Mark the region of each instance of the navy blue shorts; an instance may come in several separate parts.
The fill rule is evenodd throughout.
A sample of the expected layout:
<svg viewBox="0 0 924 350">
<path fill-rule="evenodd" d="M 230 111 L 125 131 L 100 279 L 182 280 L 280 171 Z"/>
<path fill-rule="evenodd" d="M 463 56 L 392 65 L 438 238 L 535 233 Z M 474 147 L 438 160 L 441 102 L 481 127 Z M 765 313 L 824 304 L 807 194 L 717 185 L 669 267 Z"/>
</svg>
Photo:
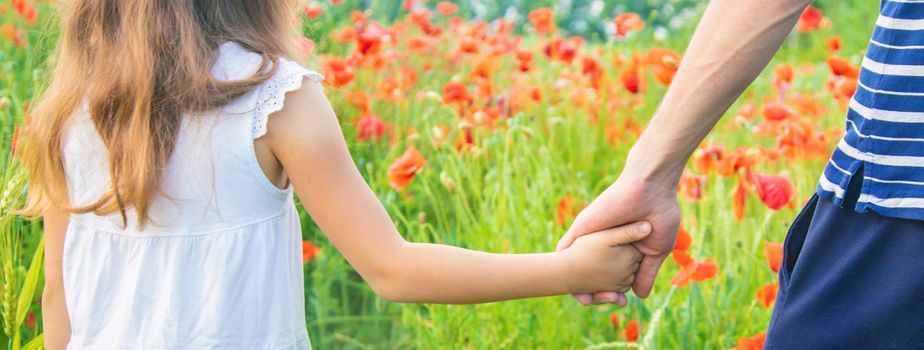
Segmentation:
<svg viewBox="0 0 924 350">
<path fill-rule="evenodd" d="M 779 275 L 780 285 L 764 348 L 776 350 L 803 349 L 924 349 L 924 221 L 909 220 L 885 217 L 871 212 L 859 213 L 852 210 L 859 192 L 859 181 L 851 181 L 843 209 L 830 201 L 813 196 L 793 223 L 784 243 L 784 259 Z M 863 172 L 858 172 L 855 178 L 860 179 Z"/>
</svg>

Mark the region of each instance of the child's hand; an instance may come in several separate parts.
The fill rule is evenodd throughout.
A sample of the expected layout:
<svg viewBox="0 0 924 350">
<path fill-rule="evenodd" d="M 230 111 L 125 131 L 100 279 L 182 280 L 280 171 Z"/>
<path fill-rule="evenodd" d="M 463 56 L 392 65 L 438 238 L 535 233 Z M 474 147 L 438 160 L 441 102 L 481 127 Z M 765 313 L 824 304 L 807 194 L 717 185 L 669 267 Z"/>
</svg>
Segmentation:
<svg viewBox="0 0 924 350">
<path fill-rule="evenodd" d="M 639 222 L 605 230 L 582 236 L 576 240 L 568 249 L 559 252 L 563 259 L 568 272 L 567 283 L 570 293 L 591 293 L 605 291 L 628 292 L 634 281 L 636 271 L 643 256 L 631 243 L 645 238 L 651 231 L 651 225 L 646 222 Z"/>
</svg>

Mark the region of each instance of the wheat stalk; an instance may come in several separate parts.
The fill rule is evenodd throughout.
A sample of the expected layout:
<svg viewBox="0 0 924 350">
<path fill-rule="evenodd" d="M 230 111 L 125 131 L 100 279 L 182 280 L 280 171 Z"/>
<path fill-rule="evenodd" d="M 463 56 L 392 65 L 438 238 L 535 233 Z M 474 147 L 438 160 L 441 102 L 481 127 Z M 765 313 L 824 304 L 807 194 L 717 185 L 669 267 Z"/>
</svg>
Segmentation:
<svg viewBox="0 0 924 350">
<path fill-rule="evenodd" d="M 0 318 L 3 322 L 3 332 L 12 338 L 15 330 L 14 325 L 15 312 L 17 303 L 16 283 L 16 275 L 14 265 L 14 258 L 4 256 L 2 263 L 2 271 L 0 271 L 0 279 L 2 279 L 2 300 L 0 300 Z M 5 252 L 11 249 L 4 249 Z"/>
<path fill-rule="evenodd" d="M 3 332 L 12 339 L 16 330 L 16 312 L 18 303 L 17 282 L 17 272 L 15 268 L 19 265 L 21 237 L 14 223 L 14 217 L 11 213 L 12 209 L 20 203 L 27 178 L 27 174 L 16 166 L 15 162 L 11 162 L 7 167 L 4 176 L 6 184 L 0 196 L 0 294 L 0 320 L 3 326 Z"/>
</svg>

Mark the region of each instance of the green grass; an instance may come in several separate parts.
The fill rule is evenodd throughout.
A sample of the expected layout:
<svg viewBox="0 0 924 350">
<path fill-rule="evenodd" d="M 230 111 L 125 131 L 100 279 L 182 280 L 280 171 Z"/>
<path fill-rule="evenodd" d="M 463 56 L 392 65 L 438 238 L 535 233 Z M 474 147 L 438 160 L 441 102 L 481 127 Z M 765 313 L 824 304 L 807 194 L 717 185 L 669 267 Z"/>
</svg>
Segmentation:
<svg viewBox="0 0 924 350">
<path fill-rule="evenodd" d="M 666 89 L 651 81 L 638 107 L 598 111 L 601 118 L 596 122 L 588 110 L 575 108 L 570 102 L 571 89 L 553 90 L 554 81 L 567 67 L 544 59 L 536 48 L 539 38 L 527 35 L 523 46 L 536 52 L 535 71 L 524 78 L 542 89 L 543 101 L 504 121 L 495 130 L 475 129 L 476 150 L 462 155 L 451 148 L 459 134 L 459 115 L 437 99 L 417 98 L 418 93 L 437 92 L 454 76 L 465 77 L 474 64 L 470 58 L 453 67 L 437 57 L 417 57 L 401 63 L 416 70 L 420 78 L 401 103 L 373 99 L 371 107 L 401 135 L 393 141 L 358 142 L 351 121 L 360 113 L 346 102 L 344 92 L 362 90 L 370 93 L 388 75 L 360 69 L 356 81 L 343 88 L 326 90 L 342 121 L 354 156 L 362 172 L 408 240 L 442 243 L 495 252 L 523 253 L 549 251 L 566 228 L 555 222 L 557 201 L 568 195 L 588 202 L 617 177 L 633 138 L 628 135 L 612 148 L 605 138 L 604 125 L 620 125 L 626 118 L 645 124 Z M 702 202 L 681 201 L 684 223 L 695 239 L 690 253 L 697 258 L 713 257 L 721 269 L 715 279 L 672 290 L 668 280 L 679 269 L 671 260 L 666 263 L 650 299 L 633 299 L 625 310 L 609 306 L 583 307 L 566 296 L 468 306 L 404 305 L 387 302 L 375 296 L 302 210 L 304 237 L 322 247 L 321 255 L 306 265 L 306 319 L 313 344 L 320 349 L 414 348 L 433 349 L 490 349 L 620 347 L 624 338 L 611 328 L 608 315 L 615 312 L 624 320 L 640 320 L 644 346 L 667 349 L 721 349 L 733 347 L 739 337 L 752 335 L 765 329 L 771 313 L 754 299 L 757 288 L 777 278 L 767 267 L 762 241 L 782 242 L 796 209 L 771 212 L 752 197 L 744 221 L 732 220 L 730 195 L 736 182 L 710 175 Z M 814 64 L 816 74 L 796 77 L 795 92 L 816 93 L 828 111 L 816 124 L 822 130 L 843 125 L 844 112 L 823 89 L 827 76 L 825 40 L 835 34 L 845 39 L 841 54 L 858 64 L 875 19 L 876 5 L 871 2 L 825 0 L 817 4 L 834 23 L 833 29 L 791 36 L 772 63 Z M 28 30 L 31 47 L 19 50 L 0 38 L 0 98 L 10 101 L 0 112 L 0 140 L 10 140 L 15 125 L 23 121 L 25 106 L 42 84 L 54 29 L 54 17 L 43 7 L 41 24 Z M 40 239 L 40 225 L 27 223 L 2 212 L 2 229 L 11 233 L 10 251 L 0 258 L 11 263 L 13 291 L 24 283 L 29 263 Z M 762 163 L 755 169 L 762 173 L 782 173 L 791 179 L 798 190 L 797 204 L 801 204 L 812 192 L 826 158 Z M 651 26 L 628 42 L 598 41 L 588 45 L 603 47 L 608 58 L 659 45 L 682 51 L 695 23 L 689 21 L 660 41 L 654 41 Z M 429 163 L 404 192 L 397 193 L 388 186 L 386 168 L 410 144 L 417 146 Z M 306 31 L 319 41 L 319 62 L 329 53 L 344 55 L 351 49 L 326 39 L 326 33 L 347 23 L 347 10 L 337 8 L 307 26 Z M 742 130 L 728 131 L 726 119 L 706 141 L 730 147 L 772 145 L 774 140 Z M 769 71 L 760 77 L 731 112 L 747 101 L 760 104 L 764 96 L 773 94 Z M 434 146 L 431 129 L 438 124 L 450 127 L 450 135 L 441 147 Z M 6 141 L 0 151 L 2 173 L 16 173 Z M 505 70 L 497 69 L 493 80 L 499 91 L 511 84 Z M 22 23 L 10 13 L 0 16 L 0 23 Z M 31 339 L 39 332 L 21 327 L 22 339 Z M 444 53 L 456 47 L 453 39 L 439 44 Z M 421 68 L 425 62 L 437 63 L 435 70 L 426 73 Z M 501 66 L 512 70 L 510 57 L 501 59 Z M 4 290 L 2 301 L 19 298 Z M 23 188 L 19 185 L 12 193 L 21 197 Z M 9 342 L 0 334 L 0 345 Z M 615 80 L 615 70 L 607 73 Z M 409 138 L 411 128 L 418 132 Z"/>
</svg>

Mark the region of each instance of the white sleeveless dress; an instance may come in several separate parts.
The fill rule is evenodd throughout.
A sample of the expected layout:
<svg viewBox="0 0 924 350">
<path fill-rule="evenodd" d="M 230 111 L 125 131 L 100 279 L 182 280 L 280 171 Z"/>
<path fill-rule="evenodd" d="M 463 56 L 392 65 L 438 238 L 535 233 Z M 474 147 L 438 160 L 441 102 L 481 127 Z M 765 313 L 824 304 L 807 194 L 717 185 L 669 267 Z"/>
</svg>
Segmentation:
<svg viewBox="0 0 924 350">
<path fill-rule="evenodd" d="M 257 88 L 217 111 L 184 116 L 176 147 L 165 172 L 162 195 L 156 196 L 149 214 L 153 222 L 140 229 L 135 223 L 135 212 L 128 210 L 128 228 L 121 228 L 121 215 L 98 216 L 91 214 L 72 215 L 67 229 L 63 260 L 64 287 L 72 331 L 69 349 L 311 349 L 305 325 L 301 232 L 291 186 L 280 190 L 267 179 L 258 164 L 252 141 L 265 133 L 268 115 L 281 109 L 285 93 L 300 88 L 304 77 L 317 84 L 323 77 L 283 58 L 274 77 Z M 67 182 L 72 203 L 82 205 L 94 202 L 109 187 L 107 152 L 86 113 L 81 111 L 67 124 L 63 145 Z M 230 41 L 222 45 L 212 72 L 217 79 L 234 80 L 249 77 L 258 69 L 262 57 Z"/>
</svg>

